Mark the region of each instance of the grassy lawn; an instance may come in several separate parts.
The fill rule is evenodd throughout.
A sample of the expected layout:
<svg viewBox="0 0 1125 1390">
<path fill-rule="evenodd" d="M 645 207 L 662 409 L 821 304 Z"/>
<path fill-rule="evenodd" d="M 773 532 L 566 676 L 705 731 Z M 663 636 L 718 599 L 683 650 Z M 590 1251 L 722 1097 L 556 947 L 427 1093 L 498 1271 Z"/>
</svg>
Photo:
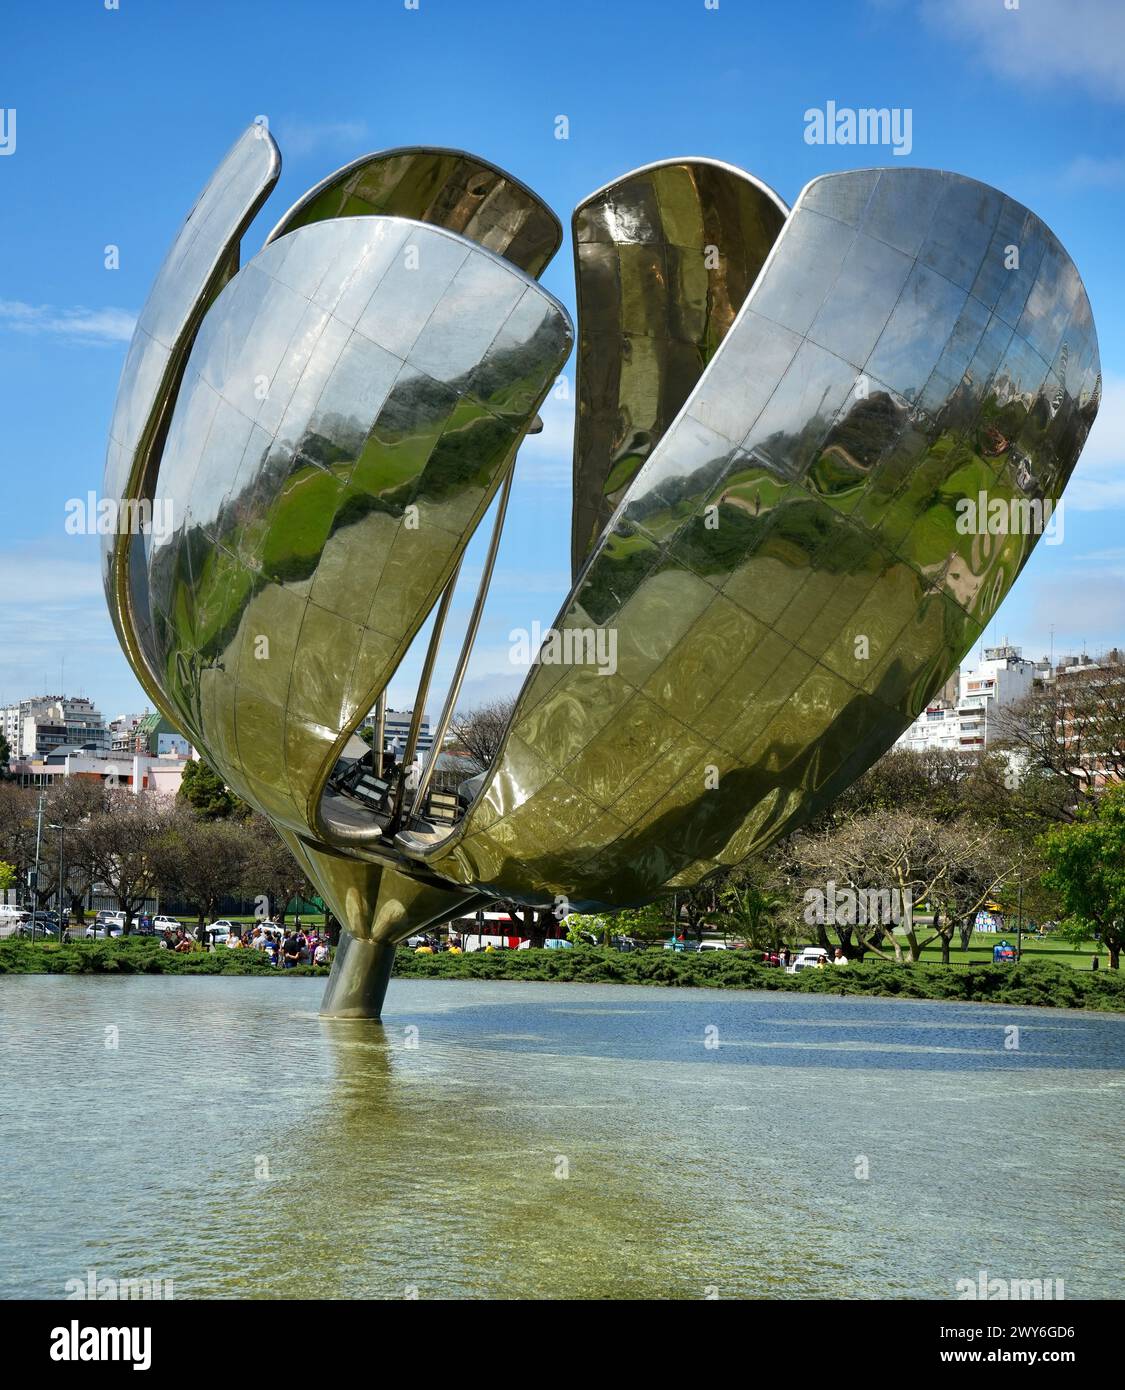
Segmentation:
<svg viewBox="0 0 1125 1390">
<path fill-rule="evenodd" d="M 1078 948 L 1049 936 L 1043 940 L 1038 940 L 1025 933 L 1022 941 L 1023 959 L 1050 961 L 1076 969 L 1089 971 L 1091 967 L 1091 959 L 1095 952 L 1100 956 L 1100 969 L 1108 969 L 1108 952 L 1092 940 L 1086 941 Z M 1013 931 L 998 933 L 973 933 L 968 951 L 961 950 L 959 938 L 955 938 L 951 948 L 950 959 L 952 964 L 979 963 L 990 962 L 992 958 L 992 947 L 1005 940 L 1015 947 L 1018 935 Z M 925 963 L 940 963 L 940 943 L 935 943 L 923 950 L 921 959 Z M 918 927 L 919 939 L 925 939 L 926 929 L 924 925 Z"/>
</svg>

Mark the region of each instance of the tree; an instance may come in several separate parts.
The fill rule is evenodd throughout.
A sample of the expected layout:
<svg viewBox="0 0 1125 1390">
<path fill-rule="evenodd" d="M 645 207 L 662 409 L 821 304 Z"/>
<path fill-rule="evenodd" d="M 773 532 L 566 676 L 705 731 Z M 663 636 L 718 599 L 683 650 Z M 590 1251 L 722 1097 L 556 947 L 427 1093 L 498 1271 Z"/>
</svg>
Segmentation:
<svg viewBox="0 0 1125 1390">
<path fill-rule="evenodd" d="M 7 778 L 10 774 L 10 761 L 11 751 L 9 743 L 3 735 L 0 735 L 0 780 Z"/>
<path fill-rule="evenodd" d="M 254 812 L 246 822 L 249 852 L 239 884 L 247 896 L 255 898 L 262 916 L 278 914 L 284 923 L 288 903 L 295 897 L 311 897 L 313 889 L 306 875 L 272 825 L 265 817 Z"/>
<path fill-rule="evenodd" d="M 940 941 L 942 964 L 950 965 L 950 947 L 955 932 L 959 934 L 962 948 L 967 950 L 978 913 L 1009 884 L 1020 868 L 1023 857 L 1015 841 L 989 825 L 971 825 L 963 821 L 946 826 L 942 837 L 947 865 L 932 887 L 931 900 L 934 911 L 933 927 Z"/>
<path fill-rule="evenodd" d="M 119 790 L 106 793 L 106 809 L 91 816 L 84 829 L 86 847 L 96 878 L 109 888 L 126 919 L 126 932 L 130 931 L 133 919 L 160 881 L 162 865 L 169 848 L 169 833 L 173 825 L 175 806 L 173 799 L 150 794 Z"/>
<path fill-rule="evenodd" d="M 843 950 L 850 955 L 854 937 L 862 951 L 870 950 L 883 957 L 916 962 L 925 947 L 940 939 L 944 963 L 949 961 L 949 943 L 958 922 L 975 913 L 996 887 L 1016 871 L 1011 853 L 998 850 L 992 826 L 940 821 L 915 811 L 890 811 L 851 816 L 835 830 L 805 839 L 796 849 L 807 886 L 826 895 L 828 882 L 843 887 L 846 911 L 830 923 L 817 917 L 819 944 L 829 949 L 826 926 L 833 925 Z M 895 899 L 881 899 L 894 906 L 901 918 L 892 928 L 885 916 L 851 910 L 853 904 L 877 902 L 871 895 L 896 894 Z M 917 909 L 927 903 L 934 913 L 928 936 L 920 939 Z"/>
<path fill-rule="evenodd" d="M 86 898 L 96 876 L 84 834 L 89 819 L 107 808 L 107 791 L 101 779 L 78 776 L 58 780 L 47 793 L 44 822 L 44 836 L 41 848 L 40 896 L 45 900 L 57 888 L 59 880 L 59 854 L 63 855 L 63 890 L 70 903 L 58 903 L 60 916 L 67 908 L 76 923 L 82 920 Z M 63 826 L 62 833 L 50 827 Z"/>
<path fill-rule="evenodd" d="M 1070 815 L 1105 782 L 1125 781 L 1125 661 L 1116 649 L 1091 669 L 1059 673 L 1053 681 L 1036 684 L 1024 700 L 988 712 L 992 734 L 1016 753 L 1028 772 L 1041 772 L 1063 780 L 1069 789 Z"/>
<path fill-rule="evenodd" d="M 0 891 L 5 891 L 11 888 L 16 878 L 16 872 L 15 867 L 6 861 L 0 860 Z"/>
<path fill-rule="evenodd" d="M 484 703 L 465 713 L 455 714 L 450 722 L 450 729 L 456 741 L 464 750 L 478 771 L 483 771 L 490 767 L 499 752 L 516 704 L 514 697 Z"/>
<path fill-rule="evenodd" d="M 244 817 L 249 814 L 250 809 L 246 803 L 232 792 L 214 770 L 201 759 L 192 759 L 186 763 L 177 797 L 190 806 L 199 818 L 207 820 L 221 819 L 234 815 Z"/>
<path fill-rule="evenodd" d="M 1041 845 L 1049 867 L 1045 876 L 1049 885 L 1057 890 L 1075 927 L 1089 935 L 1098 935 L 1108 951 L 1112 970 L 1119 969 L 1122 937 L 1125 932 L 1125 783 L 1106 790 L 1097 800 L 1078 807 L 1073 824 L 1053 827 L 1044 837 Z"/>
<path fill-rule="evenodd" d="M 26 884 L 35 860 L 37 794 L 29 790 L 21 788 L 12 782 L 0 782 L 0 857 L 15 866 L 18 882 Z"/>
<path fill-rule="evenodd" d="M 765 885 L 747 876 L 733 880 L 723 891 L 722 902 L 729 922 L 751 947 L 759 951 L 777 951 L 792 934 L 780 914 L 785 904 L 784 896 Z"/>
<path fill-rule="evenodd" d="M 842 793 L 805 829 L 812 833 L 839 825 L 851 816 L 876 812 L 915 809 L 942 821 L 955 818 L 964 810 L 966 785 L 975 773 L 979 759 L 977 755 L 942 749 L 927 749 L 919 752 L 893 747 Z"/>
<path fill-rule="evenodd" d="M 231 818 L 200 819 L 184 806 L 177 806 L 161 854 L 160 881 L 167 890 L 191 904 L 196 911 L 198 936 L 202 940 L 205 923 L 215 915 L 218 903 L 244 881 L 254 853 L 254 837 L 243 821 Z"/>
<path fill-rule="evenodd" d="M 707 926 L 718 926 L 723 902 L 723 893 L 732 872 L 725 869 L 709 876 L 692 887 L 678 890 L 668 905 L 672 911 L 677 928 L 682 926 L 699 940 Z"/>
</svg>

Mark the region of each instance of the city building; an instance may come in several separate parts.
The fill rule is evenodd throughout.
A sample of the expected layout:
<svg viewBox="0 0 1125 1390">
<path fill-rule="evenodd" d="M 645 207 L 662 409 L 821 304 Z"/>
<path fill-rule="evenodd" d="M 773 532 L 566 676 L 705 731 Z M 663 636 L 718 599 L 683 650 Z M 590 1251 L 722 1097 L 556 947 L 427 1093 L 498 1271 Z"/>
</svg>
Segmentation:
<svg viewBox="0 0 1125 1390">
<path fill-rule="evenodd" d="M 1021 700 L 1030 693 L 1037 671 L 1036 664 L 1024 658 L 1019 647 L 1005 645 L 985 649 L 977 669 L 962 669 L 956 678 L 956 696 L 948 683 L 941 696 L 935 698 L 897 741 L 896 746 L 918 752 L 930 748 L 967 752 L 981 752 L 996 735 L 989 725 L 990 712 Z"/>
<path fill-rule="evenodd" d="M 149 792 L 173 796 L 178 792 L 188 758 L 175 755 L 159 756 L 137 753 L 122 757 L 99 755 L 73 745 L 61 745 L 43 756 L 11 761 L 10 768 L 12 780 L 21 787 L 48 788 L 66 778 L 75 777 L 99 780 L 111 787 L 138 793 Z"/>
<path fill-rule="evenodd" d="M 412 710 L 400 711 L 387 709 L 385 713 L 385 746 L 393 746 L 396 758 L 400 758 L 406 746 L 409 727 L 413 714 Z M 420 755 L 425 756 L 431 751 L 433 741 L 428 716 L 423 714 L 420 725 L 417 749 Z M 373 711 L 365 717 L 360 727 L 374 729 L 377 722 Z"/>
<path fill-rule="evenodd" d="M 45 754 L 65 744 L 75 744 L 99 753 L 110 751 L 111 738 L 109 730 L 101 714 L 90 700 L 84 697 L 67 697 L 60 694 L 26 698 L 1 710 L 3 733 L 8 743 L 12 760 Z"/>
<path fill-rule="evenodd" d="M 1061 660 L 1054 673 L 1055 711 L 1061 742 L 1072 756 L 1071 773 L 1090 789 L 1097 790 L 1120 780 L 1125 769 L 1125 754 L 1122 750 L 1122 732 L 1125 728 L 1125 654 L 1116 648 L 1095 660 L 1086 655 Z"/>
</svg>

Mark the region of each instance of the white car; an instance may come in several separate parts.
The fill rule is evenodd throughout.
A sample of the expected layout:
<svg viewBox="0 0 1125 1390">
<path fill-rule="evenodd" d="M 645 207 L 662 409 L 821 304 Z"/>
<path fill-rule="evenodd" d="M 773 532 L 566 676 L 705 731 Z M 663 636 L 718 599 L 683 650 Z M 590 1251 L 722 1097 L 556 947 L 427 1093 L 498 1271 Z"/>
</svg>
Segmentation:
<svg viewBox="0 0 1125 1390">
<path fill-rule="evenodd" d="M 239 940 L 241 933 L 240 928 L 228 920 L 223 919 L 210 924 L 207 929 L 211 935 L 212 942 L 216 945 L 229 944 L 232 939 Z"/>
<path fill-rule="evenodd" d="M 181 923 L 176 919 L 163 915 L 158 915 L 153 920 L 153 929 L 158 935 L 168 930 L 176 931 L 181 927 Z"/>
<path fill-rule="evenodd" d="M 829 954 L 825 948 L 809 946 L 803 949 L 786 969 L 786 973 L 794 974 L 805 968 L 816 968 L 821 960 L 828 962 Z"/>
<path fill-rule="evenodd" d="M 705 940 L 700 943 L 699 948 L 700 951 L 722 950 L 724 951 L 734 949 L 725 942 L 712 940 Z"/>
<path fill-rule="evenodd" d="M 0 939 L 21 935 L 21 928 L 30 921 L 31 913 L 26 909 L 14 904 L 0 904 Z"/>
</svg>

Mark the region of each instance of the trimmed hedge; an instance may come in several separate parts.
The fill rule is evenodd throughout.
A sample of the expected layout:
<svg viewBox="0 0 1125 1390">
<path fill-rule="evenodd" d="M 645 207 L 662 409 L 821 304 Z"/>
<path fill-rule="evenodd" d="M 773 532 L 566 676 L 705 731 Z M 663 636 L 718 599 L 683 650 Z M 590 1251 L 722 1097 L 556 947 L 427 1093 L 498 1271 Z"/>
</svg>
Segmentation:
<svg viewBox="0 0 1125 1390">
<path fill-rule="evenodd" d="M 940 964 L 901 965 L 877 960 L 841 967 L 803 970 L 794 975 L 757 963 L 742 952 L 683 953 L 654 950 L 624 953 L 600 948 L 577 948 L 569 950 L 498 951 L 465 955 L 397 953 L 395 974 L 404 977 L 602 983 L 864 995 L 1125 1011 L 1125 974 L 1118 972 L 1080 972 L 1053 962 L 1025 960 L 1018 965 L 983 963 L 944 966 Z"/>
<path fill-rule="evenodd" d="M 565 950 L 542 949 L 455 954 L 417 955 L 404 949 L 396 954 L 394 974 L 401 978 L 603 983 L 675 987 L 698 987 L 893 997 L 1103 1010 L 1125 1012 L 1125 972 L 1081 972 L 1054 962 L 1026 959 L 1016 966 L 985 963 L 945 966 L 938 964 L 901 965 L 875 960 L 842 968 L 806 969 L 795 975 L 761 965 L 742 952 L 679 953 L 653 949 L 627 953 L 594 947 Z M 326 976 L 328 967 L 302 965 L 287 971 L 270 966 L 261 952 L 253 950 L 177 953 L 165 950 L 153 938 L 131 938 L 61 945 L 13 939 L 0 941 L 0 974 L 14 973 Z"/>
<path fill-rule="evenodd" d="M 96 974 L 271 975 L 328 975 L 328 967 L 303 965 L 285 971 L 270 965 L 263 952 L 251 949 L 232 950 L 222 947 L 213 952 L 179 953 L 166 949 L 154 937 L 132 937 L 88 942 L 81 941 L 62 946 L 10 938 L 0 942 L 0 973 Z"/>
</svg>

